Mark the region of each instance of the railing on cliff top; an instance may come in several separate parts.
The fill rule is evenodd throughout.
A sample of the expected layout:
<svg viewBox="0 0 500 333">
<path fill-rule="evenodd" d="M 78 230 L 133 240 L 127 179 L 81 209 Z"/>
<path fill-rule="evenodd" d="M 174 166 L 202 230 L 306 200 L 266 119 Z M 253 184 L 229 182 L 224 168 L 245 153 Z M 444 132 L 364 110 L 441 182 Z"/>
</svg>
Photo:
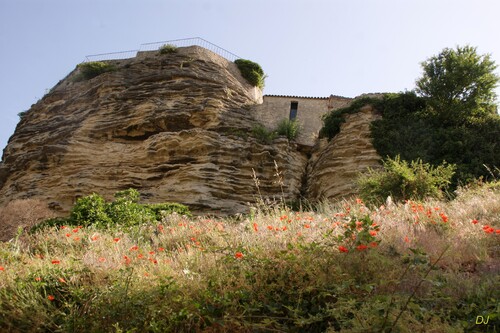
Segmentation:
<svg viewBox="0 0 500 333">
<path fill-rule="evenodd" d="M 241 58 L 235 54 L 204 39 L 199 37 L 193 38 L 179 39 L 164 41 L 141 44 L 139 50 L 133 50 L 117 52 L 89 55 L 86 56 L 84 62 L 111 60 L 127 59 L 136 57 L 138 52 L 155 51 L 165 45 L 169 44 L 178 47 L 195 46 L 199 46 L 209 50 L 231 61 Z"/>
</svg>

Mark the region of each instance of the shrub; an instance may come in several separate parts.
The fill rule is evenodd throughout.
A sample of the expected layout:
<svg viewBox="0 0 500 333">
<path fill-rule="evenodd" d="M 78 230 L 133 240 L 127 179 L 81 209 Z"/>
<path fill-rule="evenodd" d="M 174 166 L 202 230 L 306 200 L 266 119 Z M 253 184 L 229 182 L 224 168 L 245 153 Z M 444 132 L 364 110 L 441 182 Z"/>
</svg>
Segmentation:
<svg viewBox="0 0 500 333">
<path fill-rule="evenodd" d="M 76 203 L 72 209 L 70 215 L 71 224 L 86 226 L 92 225 L 105 226 L 113 222 L 110 216 L 108 216 L 108 205 L 104 199 L 104 198 L 97 194 L 93 193 L 91 195 L 78 199 Z"/>
<path fill-rule="evenodd" d="M 172 44 L 165 44 L 159 48 L 159 53 L 163 55 L 164 54 L 169 54 L 176 53 L 177 51 L 177 46 L 176 46 Z"/>
<path fill-rule="evenodd" d="M 449 185 L 455 169 L 455 165 L 450 165 L 445 162 L 435 168 L 428 163 L 424 163 L 419 159 L 409 162 L 400 159 L 399 155 L 395 159 L 387 158 L 383 164 L 383 170 L 377 170 L 369 169 L 368 173 L 360 176 L 358 183 L 361 198 L 369 203 L 382 203 L 389 196 L 396 200 L 403 200 L 408 199 L 421 200 L 427 197 L 441 198 L 443 192 Z"/>
<path fill-rule="evenodd" d="M 301 128 L 299 123 L 295 120 L 283 119 L 278 125 L 276 131 L 278 135 L 283 135 L 287 137 L 290 141 L 294 140 L 299 136 Z"/>
<path fill-rule="evenodd" d="M 270 144 L 275 139 L 277 135 L 275 131 L 271 131 L 269 130 L 264 126 L 260 124 L 258 124 L 252 127 L 252 135 L 261 143 L 266 144 Z"/>
<path fill-rule="evenodd" d="M 134 189 L 127 189 L 127 190 L 116 192 L 114 196 L 115 200 L 112 202 L 106 202 L 104 198 L 95 193 L 91 195 L 78 199 L 71 211 L 70 216 L 66 218 L 53 218 L 44 221 L 31 228 L 30 232 L 34 232 L 49 227 L 68 225 L 79 226 L 88 226 L 92 225 L 97 227 L 104 228 L 114 225 L 119 225 L 125 227 L 160 221 L 164 215 L 175 213 L 182 215 L 191 216 L 188 206 L 176 203 L 140 204 L 138 201 L 140 197 L 140 193 Z"/>
<path fill-rule="evenodd" d="M 259 88 L 263 90 L 265 83 L 265 74 L 263 70 L 260 65 L 256 63 L 249 60 L 241 59 L 236 59 L 235 63 L 239 69 L 242 75 L 250 84 Z"/>
<path fill-rule="evenodd" d="M 76 67 L 80 70 L 80 74 L 77 78 L 77 80 L 87 80 L 95 77 L 103 73 L 112 71 L 117 70 L 111 64 L 103 62 L 87 62 L 80 64 Z"/>
<path fill-rule="evenodd" d="M 191 212 L 190 212 L 188 207 L 184 205 L 177 203 L 160 203 L 156 204 L 150 204 L 145 206 L 154 216 L 157 221 L 160 221 L 164 215 L 168 215 L 174 213 L 187 216 L 191 216 Z"/>
</svg>

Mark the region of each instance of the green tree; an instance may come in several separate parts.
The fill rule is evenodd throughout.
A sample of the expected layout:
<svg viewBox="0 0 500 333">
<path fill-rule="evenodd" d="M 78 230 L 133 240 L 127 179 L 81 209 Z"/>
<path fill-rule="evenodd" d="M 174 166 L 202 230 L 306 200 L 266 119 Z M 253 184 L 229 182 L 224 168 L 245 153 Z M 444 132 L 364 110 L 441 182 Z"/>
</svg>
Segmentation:
<svg viewBox="0 0 500 333">
<path fill-rule="evenodd" d="M 416 92 L 428 100 L 429 107 L 428 111 L 445 125 L 454 124 L 461 124 L 474 118 L 480 118 L 487 114 L 495 114 L 497 109 L 495 102 L 496 98 L 495 89 L 499 80 L 498 75 L 494 72 L 497 66 L 488 54 L 479 56 L 475 47 L 468 46 L 462 47 L 458 45 L 456 49 L 445 48 L 442 52 L 422 63 L 422 67 L 424 72 L 422 77 L 416 81 Z"/>
</svg>

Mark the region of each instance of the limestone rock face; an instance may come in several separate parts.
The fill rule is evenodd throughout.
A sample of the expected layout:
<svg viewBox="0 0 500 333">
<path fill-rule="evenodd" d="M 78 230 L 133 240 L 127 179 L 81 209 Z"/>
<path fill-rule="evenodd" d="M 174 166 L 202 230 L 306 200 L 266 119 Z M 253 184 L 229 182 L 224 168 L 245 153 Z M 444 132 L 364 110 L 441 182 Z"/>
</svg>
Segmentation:
<svg viewBox="0 0 500 333">
<path fill-rule="evenodd" d="M 308 158 L 286 139 L 276 139 L 272 145 L 262 145 L 249 135 L 255 122 L 249 106 L 256 102 L 255 91 L 243 78 L 234 64 L 202 48 L 195 47 L 179 48 L 177 53 L 162 55 L 156 52 L 149 52 L 132 59 L 112 61 L 117 70 L 105 73 L 86 81 L 74 82 L 79 70 L 72 72 L 24 115 L 4 152 L 0 170 L 0 205 L 15 199 L 33 198 L 42 200 L 62 213 L 67 212 L 78 197 L 96 192 L 110 199 L 116 191 L 131 188 L 137 188 L 142 194 L 141 201 L 151 203 L 173 201 L 189 205 L 195 212 L 230 214 L 245 211 L 257 192 L 252 176 L 252 168 L 260 178 L 262 196 L 281 195 L 281 188 L 274 181 L 274 160 L 283 173 L 286 199 L 295 199 L 299 194 Z"/>
<path fill-rule="evenodd" d="M 372 145 L 369 126 L 372 121 L 380 117 L 370 105 L 361 108 L 359 112 L 347 115 L 346 120 L 341 126 L 340 132 L 328 143 L 324 138 L 318 143 L 307 168 L 307 185 L 308 183 L 307 191 L 308 197 L 313 200 L 320 200 L 324 199 L 331 200 L 355 194 L 355 181 L 359 173 L 364 171 L 369 167 L 379 167 L 380 157 Z"/>
</svg>

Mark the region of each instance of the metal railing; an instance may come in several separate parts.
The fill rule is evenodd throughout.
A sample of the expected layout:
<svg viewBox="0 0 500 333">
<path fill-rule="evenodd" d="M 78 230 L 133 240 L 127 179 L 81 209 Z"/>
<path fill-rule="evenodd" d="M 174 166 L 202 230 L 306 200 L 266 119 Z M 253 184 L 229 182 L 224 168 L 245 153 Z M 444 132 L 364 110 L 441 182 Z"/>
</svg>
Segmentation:
<svg viewBox="0 0 500 333">
<path fill-rule="evenodd" d="M 193 38 L 179 39 L 157 42 L 141 44 L 140 51 L 153 51 L 158 49 L 165 45 L 173 45 L 177 47 L 195 46 L 199 46 L 209 50 L 231 61 L 241 58 L 237 55 L 200 37 L 195 37 Z"/>
<path fill-rule="evenodd" d="M 164 41 L 141 44 L 139 50 L 133 50 L 117 52 L 89 55 L 86 56 L 84 62 L 111 60 L 127 59 L 136 57 L 138 52 L 151 51 L 159 50 L 163 45 L 173 45 L 177 47 L 195 46 L 199 46 L 209 50 L 231 61 L 242 58 L 235 54 L 200 37 L 195 37 L 193 38 L 179 39 Z"/>
</svg>

